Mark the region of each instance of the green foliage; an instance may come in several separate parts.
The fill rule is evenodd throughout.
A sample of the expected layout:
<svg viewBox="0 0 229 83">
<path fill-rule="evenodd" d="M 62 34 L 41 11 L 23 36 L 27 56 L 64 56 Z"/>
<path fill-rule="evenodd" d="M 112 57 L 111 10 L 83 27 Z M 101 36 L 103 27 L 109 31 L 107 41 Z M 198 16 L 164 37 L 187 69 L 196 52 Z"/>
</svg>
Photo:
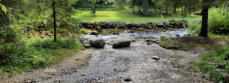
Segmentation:
<svg viewBox="0 0 229 83">
<path fill-rule="evenodd" d="M 60 39 L 56 42 L 52 42 L 54 41 L 51 39 L 39 39 L 27 40 L 27 47 L 22 51 L 18 51 L 21 53 L 14 53 L 7 59 L 6 60 L 4 59 L 0 61 L 2 65 L 0 65 L 0 75 L 1 73 L 2 72 L 7 72 L 12 73 L 16 71 L 30 71 L 31 69 L 35 69 L 43 67 L 56 63 L 60 61 L 65 57 L 69 55 L 70 55 L 76 51 L 81 50 L 83 49 L 82 45 L 73 38 L 68 38 L 66 39 Z"/>
<path fill-rule="evenodd" d="M 0 66 L 6 64 L 8 64 L 9 58 L 12 58 L 10 57 L 14 56 L 14 54 L 22 54 L 25 48 L 25 46 L 23 42 L 24 41 L 20 41 L 21 37 L 20 31 L 16 29 L 18 28 L 16 27 L 4 27 L 4 29 L 3 27 L 1 31 L 0 29 L 0 44 L 1 42 L 0 47 Z"/>
<path fill-rule="evenodd" d="M 0 10 L 1 10 L 5 13 L 7 13 L 7 9 L 4 5 L 0 3 Z"/>
<path fill-rule="evenodd" d="M 209 13 L 209 30 L 214 33 L 221 34 L 229 34 L 229 12 L 228 8 L 212 8 Z"/>
<path fill-rule="evenodd" d="M 30 71 L 30 70 L 39 68 L 47 66 L 58 62 L 62 59 L 68 55 L 71 55 L 71 53 L 66 52 L 68 51 L 57 50 L 59 51 L 55 50 L 41 48 L 31 47 L 30 48 L 26 48 L 25 54 L 24 52 L 22 55 L 15 54 L 14 56 L 10 57 L 8 62 L 6 63 L 9 63 L 2 66 L 0 66 L 0 70 L 2 70 L 2 74 L 4 72 L 13 73 L 17 71 Z"/>
<path fill-rule="evenodd" d="M 81 44 L 78 42 L 77 42 L 75 38 L 71 38 L 63 39 L 59 38 L 55 43 L 52 39 L 41 39 L 35 40 L 37 41 L 33 43 L 32 46 L 40 48 L 44 48 L 55 49 L 63 48 L 70 49 L 83 49 Z"/>
<path fill-rule="evenodd" d="M 213 81 L 214 80 L 216 82 L 224 82 L 224 75 L 228 75 L 229 73 L 228 71 L 229 67 L 228 68 L 229 60 L 229 47 L 228 49 L 224 49 L 219 48 L 215 49 L 215 52 L 208 53 L 204 55 L 201 56 L 201 59 L 199 64 L 198 65 L 199 70 L 200 68 L 200 72 L 207 73 L 209 74 Z"/>
<path fill-rule="evenodd" d="M 222 83 L 224 78 L 223 74 L 222 73 L 218 71 L 213 69 L 213 70 L 210 71 L 210 76 L 212 79 L 213 80 L 216 82 Z"/>
<path fill-rule="evenodd" d="M 114 0 L 78 0 L 73 6 L 78 9 L 79 8 L 88 8 L 86 9 L 91 8 L 92 5 L 95 5 L 97 9 L 98 8 L 114 8 L 112 6 L 114 2 Z"/>
<path fill-rule="evenodd" d="M 199 34 L 200 33 L 201 25 L 200 23 L 190 22 L 189 21 L 188 27 L 189 31 L 193 34 Z"/>
<path fill-rule="evenodd" d="M 35 40 L 30 39 L 26 40 L 26 39 L 22 37 L 26 36 L 20 32 L 31 33 L 26 30 L 29 29 L 34 29 L 30 31 L 39 31 L 44 28 L 44 30 L 48 30 L 53 26 L 50 26 L 53 22 L 51 18 L 52 16 L 52 0 L 0 0 L 0 74 L 7 72 L 13 72 L 18 71 L 29 70 L 47 66 L 48 65 L 55 63 L 59 61 L 64 57 L 71 54 L 71 50 L 75 51 L 83 49 L 80 43 L 75 40 L 78 38 L 72 38 L 60 39 L 56 42 L 54 42 L 50 39 L 33 39 Z M 57 25 L 58 27 L 73 33 L 80 33 L 80 29 L 77 25 L 79 21 L 75 18 L 71 18 L 75 11 L 71 6 L 78 0 L 56 0 L 57 20 Z"/>
<path fill-rule="evenodd" d="M 200 72 L 202 72 L 206 73 L 214 68 L 213 67 L 211 64 L 210 64 L 203 62 L 202 62 L 198 64 L 198 66 L 200 70 Z"/>
<path fill-rule="evenodd" d="M 216 34 L 229 34 L 229 15 L 227 7 L 226 9 L 224 8 L 211 8 L 209 12 L 209 18 L 208 22 L 209 20 L 208 26 L 209 24 L 209 28 L 208 30 L 210 31 L 210 35 L 211 33 Z M 200 31 L 201 27 L 201 23 L 195 22 L 189 22 L 189 26 L 188 28 L 190 31 L 191 32 L 194 34 L 198 34 Z"/>
</svg>

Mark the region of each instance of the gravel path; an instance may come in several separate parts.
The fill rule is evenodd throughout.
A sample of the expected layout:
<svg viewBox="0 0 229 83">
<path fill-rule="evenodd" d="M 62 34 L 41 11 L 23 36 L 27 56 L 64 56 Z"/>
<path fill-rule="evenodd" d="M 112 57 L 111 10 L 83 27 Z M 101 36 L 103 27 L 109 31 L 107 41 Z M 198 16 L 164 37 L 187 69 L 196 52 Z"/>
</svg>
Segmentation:
<svg viewBox="0 0 229 83">
<path fill-rule="evenodd" d="M 136 37 L 136 40 L 132 42 L 131 46 L 127 48 L 117 49 L 113 49 L 111 45 L 106 45 L 104 49 L 87 49 L 76 56 L 71 57 L 65 60 L 59 64 L 43 69 L 11 77 L 7 79 L 3 83 L 63 83 L 211 83 L 205 76 L 197 73 L 189 72 L 185 69 L 188 69 L 187 65 L 189 65 L 189 62 L 194 60 L 198 58 L 199 54 L 192 52 L 165 49 L 161 47 L 156 43 L 148 44 L 145 38 L 140 37 L 147 37 L 153 35 L 154 38 L 160 38 L 161 34 L 149 34 L 126 34 L 132 38 Z M 79 57 L 85 57 L 81 60 L 87 60 L 88 54 L 92 54 L 92 56 L 88 63 L 88 65 L 83 67 L 79 66 L 79 64 L 75 64 L 80 62 Z M 172 33 L 168 32 L 164 35 L 172 36 L 176 36 L 177 32 L 172 31 Z M 109 41 L 109 38 L 114 38 L 117 36 L 109 36 L 105 37 L 102 37 Z M 121 34 L 121 36 L 126 36 L 125 34 Z M 180 36 L 184 35 L 182 32 Z M 15 79 L 17 81 L 11 81 Z"/>
<path fill-rule="evenodd" d="M 78 69 L 76 73 L 65 75 L 58 76 L 58 77 L 43 81 L 42 83 L 57 83 L 55 82 L 62 83 L 123 83 L 127 82 L 132 83 L 197 83 L 204 82 L 204 81 L 200 76 L 202 75 L 195 75 L 191 73 L 179 68 L 177 64 L 185 64 L 189 62 L 189 60 L 198 56 L 198 54 L 194 54 L 191 52 L 169 50 L 162 48 L 156 44 L 148 45 L 143 41 L 139 40 L 139 41 L 132 43 L 131 47 L 127 48 L 119 49 L 112 49 L 109 45 L 108 47 L 107 45 L 105 49 L 87 49 L 89 50 L 93 50 L 93 56 L 91 60 L 89 61 L 89 65 L 86 67 L 82 69 Z M 152 56 L 156 56 L 160 57 L 160 60 L 156 60 L 151 58 Z"/>
</svg>

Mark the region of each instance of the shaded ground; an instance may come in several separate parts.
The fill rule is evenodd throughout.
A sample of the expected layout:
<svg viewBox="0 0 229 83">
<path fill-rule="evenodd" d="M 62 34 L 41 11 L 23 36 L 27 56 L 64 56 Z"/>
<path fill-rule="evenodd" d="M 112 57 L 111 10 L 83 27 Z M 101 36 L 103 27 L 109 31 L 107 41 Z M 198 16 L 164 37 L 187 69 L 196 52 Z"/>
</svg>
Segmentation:
<svg viewBox="0 0 229 83">
<path fill-rule="evenodd" d="M 222 47 L 227 48 L 229 43 L 229 41 L 228 37 L 222 38 L 224 37 L 220 38 L 211 38 L 195 37 L 174 37 L 170 38 L 161 38 L 160 45 L 165 48 L 172 49 L 189 50 L 200 52 L 209 51 L 213 50 L 218 47 Z"/>
</svg>

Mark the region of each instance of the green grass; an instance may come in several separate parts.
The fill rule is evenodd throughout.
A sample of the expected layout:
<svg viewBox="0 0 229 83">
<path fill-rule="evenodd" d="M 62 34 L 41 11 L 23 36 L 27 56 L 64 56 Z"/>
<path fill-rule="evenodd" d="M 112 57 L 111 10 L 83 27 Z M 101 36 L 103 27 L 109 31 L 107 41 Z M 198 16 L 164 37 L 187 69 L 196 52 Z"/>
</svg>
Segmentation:
<svg viewBox="0 0 229 83">
<path fill-rule="evenodd" d="M 198 63 L 197 61 L 197 66 L 200 71 L 200 72 L 207 73 L 210 75 L 211 79 L 217 83 L 228 83 L 229 81 L 226 76 L 228 76 L 229 74 L 229 50 L 228 48 L 226 49 L 218 48 L 213 52 L 205 54 L 200 57 L 200 61 Z"/>
<path fill-rule="evenodd" d="M 218 47 L 227 48 L 227 44 L 229 43 L 229 36 L 221 35 L 210 35 L 210 38 L 204 38 L 195 36 L 179 37 L 171 38 L 161 37 L 159 44 L 161 47 L 169 49 L 187 50 L 196 51 L 200 52 L 203 51 L 210 51 L 214 50 L 214 47 Z"/>
<path fill-rule="evenodd" d="M 94 17 L 91 13 L 91 11 L 85 10 L 76 10 L 76 14 L 72 17 L 77 18 L 80 20 L 84 22 L 89 22 L 104 21 L 111 22 L 109 21 L 114 21 L 131 22 L 146 22 L 161 21 L 165 21 L 173 19 L 185 19 L 190 20 L 200 18 L 200 16 L 189 16 L 184 18 L 184 17 L 177 15 L 179 16 L 173 16 L 167 17 L 163 16 L 159 17 L 144 17 L 132 14 L 131 15 L 131 11 L 125 10 L 120 10 L 112 11 L 106 10 L 104 11 L 100 10 L 102 11 L 97 11 L 95 16 Z"/>
<path fill-rule="evenodd" d="M 30 71 L 34 69 L 40 68 L 57 63 L 61 61 L 65 58 L 74 54 L 78 51 L 83 49 L 82 45 L 77 41 L 73 38 L 64 38 L 66 39 L 59 38 L 57 42 L 54 42 L 53 39 L 44 39 L 36 38 L 32 39 L 26 40 L 26 47 L 23 52 L 19 52 L 21 53 L 19 54 L 16 53 L 11 55 L 8 59 L 1 63 L 5 63 L 0 66 L 0 75 L 8 74 L 12 74 L 23 71 Z"/>
</svg>

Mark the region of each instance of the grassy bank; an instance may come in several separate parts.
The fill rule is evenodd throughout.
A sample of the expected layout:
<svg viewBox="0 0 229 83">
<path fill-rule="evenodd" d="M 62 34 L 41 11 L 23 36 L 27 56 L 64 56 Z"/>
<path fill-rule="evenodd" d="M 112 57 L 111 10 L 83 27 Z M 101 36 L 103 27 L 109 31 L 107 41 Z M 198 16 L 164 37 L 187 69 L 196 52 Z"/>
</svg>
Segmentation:
<svg viewBox="0 0 229 83">
<path fill-rule="evenodd" d="M 184 50 L 201 51 L 209 51 L 214 50 L 215 47 L 219 47 L 226 48 L 228 43 L 229 43 L 229 37 L 224 35 L 217 35 L 219 36 L 215 35 L 212 35 L 212 36 L 208 38 L 198 37 L 180 37 L 170 38 L 162 37 L 159 44 L 163 47 L 169 49 L 175 49 Z"/>
<path fill-rule="evenodd" d="M 195 65 L 197 66 L 197 70 L 203 73 L 205 73 L 209 74 L 210 78 L 217 83 L 228 83 L 229 81 L 229 53 L 229 47 L 224 49 L 222 48 L 214 48 L 216 49 L 212 52 L 205 54 L 201 55 L 200 60 L 201 61 L 196 62 Z"/>
<path fill-rule="evenodd" d="M 216 35 L 210 34 L 210 38 L 194 37 L 182 37 L 170 38 L 162 37 L 159 44 L 163 47 L 165 48 L 172 49 L 185 50 L 189 51 L 193 51 L 201 53 L 200 58 L 200 59 L 193 62 L 193 69 L 199 72 L 208 74 L 210 79 L 216 83 L 228 83 L 229 81 L 229 44 L 229 36 L 227 35 Z M 209 53 L 206 53 L 207 52 Z"/>
<path fill-rule="evenodd" d="M 53 40 L 51 39 L 47 39 L 33 38 L 35 39 L 30 39 L 25 41 L 26 43 L 26 45 L 23 51 L 19 53 L 12 54 L 8 59 L 9 60 L 1 61 L 1 63 L 5 63 L 0 66 L 0 75 L 11 74 L 23 71 L 30 71 L 34 69 L 45 67 L 59 62 L 63 60 L 65 58 L 74 54 L 83 49 L 84 49 L 79 42 L 72 38 L 61 39 L 60 37 L 57 42 L 53 42 Z"/>
<path fill-rule="evenodd" d="M 96 11 L 96 15 L 94 17 L 91 13 L 91 11 L 87 10 L 76 10 L 76 12 L 74 16 L 72 17 L 77 18 L 80 20 L 84 22 L 88 22 L 103 21 L 110 22 L 108 21 L 113 21 L 130 22 L 145 22 L 160 21 L 164 21 L 174 19 L 185 19 L 189 20 L 196 19 L 200 18 L 200 16 L 193 16 L 183 17 L 179 15 L 175 16 L 171 16 L 167 17 L 163 16 L 159 17 L 144 17 L 132 14 L 131 11 L 125 10 L 118 10 L 112 11 L 106 10 Z"/>
</svg>

